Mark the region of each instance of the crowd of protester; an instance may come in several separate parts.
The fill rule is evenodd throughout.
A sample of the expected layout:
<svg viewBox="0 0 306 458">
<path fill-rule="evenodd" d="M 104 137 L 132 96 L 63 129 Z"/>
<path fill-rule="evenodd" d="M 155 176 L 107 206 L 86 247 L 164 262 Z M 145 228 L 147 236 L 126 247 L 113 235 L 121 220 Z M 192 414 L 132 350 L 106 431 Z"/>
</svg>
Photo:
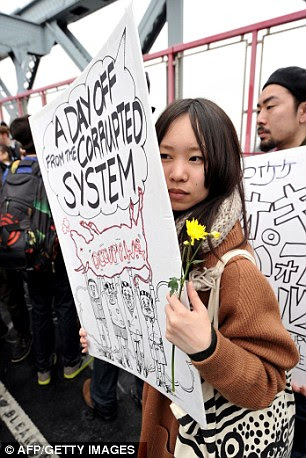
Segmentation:
<svg viewBox="0 0 306 458">
<path fill-rule="evenodd" d="M 286 373 L 298 363 L 298 354 L 289 334 L 282 325 L 276 299 L 271 292 L 271 288 L 251 264 L 236 259 L 225 269 L 223 286 L 226 292 L 220 301 L 219 329 L 214 328 L 205 314 L 208 294 L 189 285 L 188 293 L 194 307 L 193 311 L 181 310 L 179 299 L 168 296 L 165 300 L 167 320 L 167 338 L 187 354 L 204 379 L 235 408 L 248 409 L 260 412 L 267 408 L 274 398 L 286 388 Z M 247 232 L 241 232 L 239 219 L 242 214 L 246 222 L 240 166 L 241 151 L 235 130 L 226 114 L 216 105 L 204 99 L 183 99 L 172 104 L 161 114 L 156 125 L 163 167 L 168 188 L 188 188 L 192 199 L 184 205 L 184 201 L 169 193 L 180 242 L 184 218 L 194 217 L 208 225 L 208 230 L 214 229 L 220 210 L 232 199 L 229 209 L 232 224 L 219 244 L 206 247 L 205 267 L 211 268 L 229 248 L 242 247 L 252 252 L 247 242 Z M 11 364 L 21 364 L 33 350 L 38 384 L 44 387 L 52 382 L 52 369 L 56 361 L 54 317 L 56 313 L 61 346 L 65 378 L 73 379 L 93 361 L 87 352 L 86 330 L 81 330 L 82 353 L 79 338 L 80 326 L 60 246 L 55 263 L 44 271 L 0 268 L 0 295 L 2 315 L 0 319 L 0 337 L 9 343 Z M 264 152 L 288 149 L 306 145 L 306 70 L 299 67 L 285 67 L 274 71 L 262 88 L 257 105 L 257 132 L 260 139 L 259 149 Z M 139 457 L 192 456 L 190 448 L 202 454 L 202 442 L 184 428 L 185 418 L 173 414 L 168 399 L 145 383 L 143 399 L 143 422 L 141 440 L 145 447 L 139 447 Z M 94 358 L 93 364 L 92 377 L 83 383 L 83 397 L 86 405 L 104 420 L 111 421 L 117 416 L 117 402 L 116 389 L 119 369 L 111 363 Z M 12 164 L 25 160 L 38 161 L 27 115 L 14 119 L 9 127 L 4 123 L 0 127 L 0 184 L 2 187 Z M 296 406 L 294 443 L 291 458 L 306 457 L 306 387 L 287 384 L 287 392 L 293 388 Z M 253 278 L 253 289 L 249 296 L 241 289 L 240 301 L 243 293 L 243 304 L 256 311 L 258 327 L 253 323 L 244 339 L 241 321 L 236 321 L 237 309 L 225 313 L 224 307 L 231 307 L 232 300 L 238 308 L 237 284 L 230 284 L 239 272 L 239 278 Z M 239 367 L 225 376 L 228 357 L 246 362 L 249 387 L 239 383 Z M 138 406 L 142 407 L 143 381 L 137 378 L 131 394 Z M 190 333 L 183 338 L 187 323 L 194 331 L 192 340 Z M 292 445 L 292 437 L 288 433 L 286 449 L 290 452 Z M 228 181 L 225 186 L 225 169 L 229 169 Z M 253 378 L 261 377 L 256 386 Z M 263 288 L 266 294 L 257 296 Z M 224 369 L 223 376 L 220 370 L 220 363 Z M 179 323 L 177 312 L 183 321 Z M 227 167 L 229 159 L 232 167 Z"/>
</svg>

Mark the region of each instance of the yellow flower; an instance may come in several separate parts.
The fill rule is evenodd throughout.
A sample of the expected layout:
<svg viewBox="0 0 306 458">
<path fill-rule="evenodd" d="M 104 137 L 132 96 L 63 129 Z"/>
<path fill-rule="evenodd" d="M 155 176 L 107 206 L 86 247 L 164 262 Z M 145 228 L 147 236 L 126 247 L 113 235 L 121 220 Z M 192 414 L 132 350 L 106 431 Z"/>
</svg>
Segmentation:
<svg viewBox="0 0 306 458">
<path fill-rule="evenodd" d="M 206 232 L 206 226 L 199 224 L 198 220 L 193 218 L 192 221 L 186 219 L 186 231 L 190 239 L 183 242 L 184 247 L 183 248 L 182 259 L 183 265 L 181 271 L 181 278 L 171 277 L 167 285 L 170 289 L 170 296 L 175 292 L 178 292 L 178 299 L 180 299 L 183 287 L 188 276 L 190 268 L 194 265 L 198 264 L 202 264 L 203 260 L 196 260 L 196 256 L 201 247 L 201 243 L 194 249 L 190 248 L 195 245 L 195 240 L 205 240 L 207 236 L 217 239 L 222 235 L 218 231 Z M 175 344 L 172 344 L 171 370 L 172 382 L 172 392 L 175 392 Z"/>
<path fill-rule="evenodd" d="M 212 231 L 210 234 L 213 238 L 218 239 L 220 238 L 221 233 L 217 231 Z"/>
<path fill-rule="evenodd" d="M 191 244 L 193 247 L 195 239 L 196 240 L 205 240 L 205 239 L 208 234 L 209 233 L 205 232 L 206 226 L 204 226 L 198 223 L 198 220 L 193 218 L 193 220 L 192 221 L 186 220 L 186 223 L 187 233 L 191 240 Z"/>
</svg>

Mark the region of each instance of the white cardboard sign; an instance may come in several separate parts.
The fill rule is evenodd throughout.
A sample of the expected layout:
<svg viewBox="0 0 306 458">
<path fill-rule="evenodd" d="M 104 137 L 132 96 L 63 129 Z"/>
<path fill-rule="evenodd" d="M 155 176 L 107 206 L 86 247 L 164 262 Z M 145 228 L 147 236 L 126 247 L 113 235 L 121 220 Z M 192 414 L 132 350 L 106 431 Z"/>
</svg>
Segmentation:
<svg viewBox="0 0 306 458">
<path fill-rule="evenodd" d="M 201 424 L 205 426 L 205 416 L 199 375 L 185 354 L 176 349 L 175 373 L 176 391 L 171 393 L 171 345 L 165 338 L 165 309 L 167 284 L 170 277 L 180 275 L 181 262 L 173 216 L 165 182 L 149 104 L 138 35 L 130 6 L 99 53 L 82 73 L 59 97 L 30 118 L 31 127 L 39 161 L 81 324 L 87 330 L 90 352 L 94 356 L 126 369 L 145 380 L 180 406 Z"/>
<path fill-rule="evenodd" d="M 247 209 L 249 217 L 251 235 L 250 239 L 254 248 L 260 270 L 268 279 L 274 290 L 279 302 L 283 322 L 295 342 L 300 353 L 300 361 L 293 373 L 293 380 L 300 384 L 306 384 L 306 187 L 305 183 L 306 161 L 306 146 L 292 149 L 263 154 L 246 158 L 244 174 L 246 189 Z"/>
</svg>

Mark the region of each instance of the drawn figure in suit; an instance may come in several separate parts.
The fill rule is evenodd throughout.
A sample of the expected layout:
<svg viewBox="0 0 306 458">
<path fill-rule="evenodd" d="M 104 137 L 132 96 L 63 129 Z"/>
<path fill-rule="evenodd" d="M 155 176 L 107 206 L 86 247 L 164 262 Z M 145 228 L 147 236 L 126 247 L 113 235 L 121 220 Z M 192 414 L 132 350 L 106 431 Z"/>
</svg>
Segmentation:
<svg viewBox="0 0 306 458">
<path fill-rule="evenodd" d="M 97 324 L 104 354 L 107 357 L 111 357 L 111 342 L 110 340 L 106 317 L 104 312 L 100 288 L 100 283 L 98 278 L 94 279 L 90 277 L 87 281 L 87 286 L 90 299 L 94 314 L 97 321 Z"/>
<path fill-rule="evenodd" d="M 121 291 L 123 302 L 125 306 L 124 308 L 128 325 L 129 330 L 132 343 L 136 359 L 136 368 L 139 375 L 144 369 L 144 356 L 143 339 L 143 335 L 139 316 L 139 312 L 136 304 L 138 300 L 135 300 L 135 292 L 132 287 L 132 275 L 129 271 L 130 282 L 125 281 L 121 281 Z"/>
<path fill-rule="evenodd" d="M 116 337 L 119 346 L 120 354 L 119 362 L 124 367 L 132 367 L 129 359 L 128 350 L 128 334 L 125 322 L 122 315 L 118 301 L 117 283 L 112 279 L 104 282 L 104 291 L 107 298 L 110 317 L 113 325 L 114 333 Z"/>
<path fill-rule="evenodd" d="M 164 387 L 166 391 L 169 391 L 169 387 L 166 383 L 165 367 L 167 364 L 161 332 L 157 317 L 154 289 L 152 285 L 150 285 L 150 293 L 144 290 L 140 290 L 137 286 L 139 299 L 143 315 L 146 323 L 151 355 L 155 365 L 156 383 L 159 386 Z"/>
</svg>

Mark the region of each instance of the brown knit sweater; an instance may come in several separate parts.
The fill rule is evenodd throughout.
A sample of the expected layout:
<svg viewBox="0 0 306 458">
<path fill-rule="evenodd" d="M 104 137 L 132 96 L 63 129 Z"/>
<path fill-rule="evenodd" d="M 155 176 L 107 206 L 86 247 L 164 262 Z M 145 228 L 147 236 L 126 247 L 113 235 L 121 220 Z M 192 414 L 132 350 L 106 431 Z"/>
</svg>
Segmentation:
<svg viewBox="0 0 306 458">
<path fill-rule="evenodd" d="M 277 300 L 273 291 L 267 280 L 249 260 L 241 257 L 235 257 L 226 265 L 221 280 L 220 294 L 219 327 L 217 331 L 217 345 L 213 354 L 205 360 L 193 363 L 203 378 L 222 394 L 224 398 L 239 406 L 256 410 L 267 407 L 272 401 L 277 393 L 285 388 L 285 370 L 289 370 L 297 364 L 299 357 L 298 352 L 289 334 L 282 324 Z M 171 401 L 149 385 L 145 383 L 143 395 L 142 427 L 138 458 L 168 458 L 173 456 L 178 429 L 178 424 L 169 407 Z M 241 224 L 237 223 L 216 251 L 220 257 L 233 248 L 242 240 Z M 208 269 L 216 264 L 217 258 L 209 252 L 205 257 L 204 264 Z M 208 293 L 199 293 L 204 304 L 208 303 Z M 248 244 L 245 248 L 252 252 L 251 248 Z"/>
</svg>

